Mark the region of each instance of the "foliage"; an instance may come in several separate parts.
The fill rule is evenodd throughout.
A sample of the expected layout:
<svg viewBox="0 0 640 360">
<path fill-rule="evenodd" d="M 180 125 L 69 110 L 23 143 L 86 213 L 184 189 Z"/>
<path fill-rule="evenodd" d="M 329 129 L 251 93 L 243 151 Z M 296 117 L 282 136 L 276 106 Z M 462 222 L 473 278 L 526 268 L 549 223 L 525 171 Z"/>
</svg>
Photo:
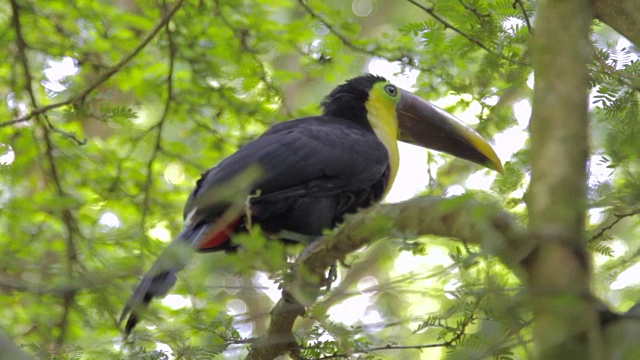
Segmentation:
<svg viewBox="0 0 640 360">
<path fill-rule="evenodd" d="M 248 339 L 264 331 L 274 298 L 286 251 L 256 234 L 240 240 L 252 245 L 243 253 L 200 255 L 183 273 L 168 302 L 154 304 L 132 339 L 124 341 L 115 323 L 134 283 L 182 226 L 182 206 L 198 175 L 276 122 L 319 112 L 320 98 L 339 82 L 373 68 L 373 60 L 391 62 L 407 78 L 417 75 L 414 91 L 473 123 L 480 133 L 502 144 L 526 130 L 526 122 L 518 121 L 513 106 L 529 98 L 531 69 L 527 51 L 535 5 L 532 1 L 445 0 L 432 2 L 242 0 L 188 1 L 47 1 L 13 0 L 0 4 L 0 91 L 3 101 L 0 112 L 0 329 L 35 357 L 57 359 L 167 359 L 238 358 L 245 355 Z M 530 354 L 530 315 L 520 306 L 523 294 L 518 279 L 499 262 L 482 251 L 447 239 L 428 237 L 416 239 L 394 239 L 351 255 L 334 289 L 323 296 L 296 329 L 303 359 L 342 355 L 363 358 L 527 358 Z M 637 51 L 601 24 L 594 25 L 591 75 L 593 100 L 589 243 L 596 263 L 594 289 L 617 310 L 625 310 L 637 301 L 637 290 L 622 282 L 639 257 L 640 159 L 640 64 Z M 486 170 L 435 153 L 429 155 L 429 170 L 435 174 L 424 193 L 447 196 L 462 184 L 472 196 L 498 203 L 526 222 L 525 202 L 531 164 L 526 141 L 500 153 L 505 164 L 505 175 L 488 179 Z M 262 261 L 248 261 L 262 254 Z"/>
</svg>

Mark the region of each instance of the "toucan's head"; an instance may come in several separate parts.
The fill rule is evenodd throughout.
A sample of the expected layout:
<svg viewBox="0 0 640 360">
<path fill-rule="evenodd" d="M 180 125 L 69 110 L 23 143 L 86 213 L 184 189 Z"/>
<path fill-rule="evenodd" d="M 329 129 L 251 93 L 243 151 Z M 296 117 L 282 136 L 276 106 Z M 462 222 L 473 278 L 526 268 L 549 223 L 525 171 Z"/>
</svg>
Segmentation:
<svg viewBox="0 0 640 360">
<path fill-rule="evenodd" d="M 371 127 L 381 139 L 386 138 L 394 141 L 399 140 L 431 149 L 444 152 L 503 173 L 503 167 L 493 148 L 475 131 L 452 115 L 407 91 L 400 89 L 380 76 L 364 75 L 352 79 L 334 89 L 327 97 L 323 103 L 325 115 L 340 117 Z"/>
</svg>

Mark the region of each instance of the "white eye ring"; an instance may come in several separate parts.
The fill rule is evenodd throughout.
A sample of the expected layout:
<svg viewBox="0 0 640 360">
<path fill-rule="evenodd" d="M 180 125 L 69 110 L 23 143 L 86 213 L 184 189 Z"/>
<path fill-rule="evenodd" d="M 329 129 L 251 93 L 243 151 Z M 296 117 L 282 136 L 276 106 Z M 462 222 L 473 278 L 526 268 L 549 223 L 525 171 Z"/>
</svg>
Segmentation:
<svg viewBox="0 0 640 360">
<path fill-rule="evenodd" d="M 393 97 L 396 97 L 398 93 L 398 89 L 393 85 L 389 84 L 385 86 L 384 89 L 387 93 L 388 94 Z"/>
</svg>

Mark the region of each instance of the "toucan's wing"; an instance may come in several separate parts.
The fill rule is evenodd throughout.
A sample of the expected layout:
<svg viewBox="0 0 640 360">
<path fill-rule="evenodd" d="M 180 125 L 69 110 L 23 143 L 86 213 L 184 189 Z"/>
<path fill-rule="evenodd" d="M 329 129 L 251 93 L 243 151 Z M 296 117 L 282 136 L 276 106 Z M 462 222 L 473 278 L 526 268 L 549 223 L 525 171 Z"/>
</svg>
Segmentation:
<svg viewBox="0 0 640 360">
<path fill-rule="evenodd" d="M 376 193 L 372 196 L 378 200 L 388 185 L 385 175 L 389 170 L 389 160 L 387 150 L 372 131 L 347 120 L 330 117 L 310 117 L 278 124 L 258 138 L 248 143 L 234 154 L 222 161 L 219 165 L 205 173 L 190 196 L 185 208 L 185 216 L 192 213 L 197 220 L 214 216 L 226 206 L 217 202 L 206 204 L 197 201 L 199 196 L 213 190 L 231 179 L 251 164 L 258 164 L 262 175 L 252 188 L 252 192 L 260 192 L 257 201 L 276 201 L 298 196 L 319 197 L 370 190 Z"/>
</svg>

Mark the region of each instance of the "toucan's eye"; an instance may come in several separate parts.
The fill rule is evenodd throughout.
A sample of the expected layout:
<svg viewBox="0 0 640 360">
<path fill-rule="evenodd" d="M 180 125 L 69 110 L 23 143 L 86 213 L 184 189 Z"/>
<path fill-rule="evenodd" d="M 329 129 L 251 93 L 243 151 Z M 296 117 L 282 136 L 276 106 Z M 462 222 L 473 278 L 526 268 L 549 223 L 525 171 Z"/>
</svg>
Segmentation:
<svg viewBox="0 0 640 360">
<path fill-rule="evenodd" d="M 392 97 L 396 97 L 398 93 L 398 89 L 393 85 L 389 84 L 390 85 L 386 85 L 385 88 L 384 88 L 387 93 L 388 94 Z"/>
</svg>

